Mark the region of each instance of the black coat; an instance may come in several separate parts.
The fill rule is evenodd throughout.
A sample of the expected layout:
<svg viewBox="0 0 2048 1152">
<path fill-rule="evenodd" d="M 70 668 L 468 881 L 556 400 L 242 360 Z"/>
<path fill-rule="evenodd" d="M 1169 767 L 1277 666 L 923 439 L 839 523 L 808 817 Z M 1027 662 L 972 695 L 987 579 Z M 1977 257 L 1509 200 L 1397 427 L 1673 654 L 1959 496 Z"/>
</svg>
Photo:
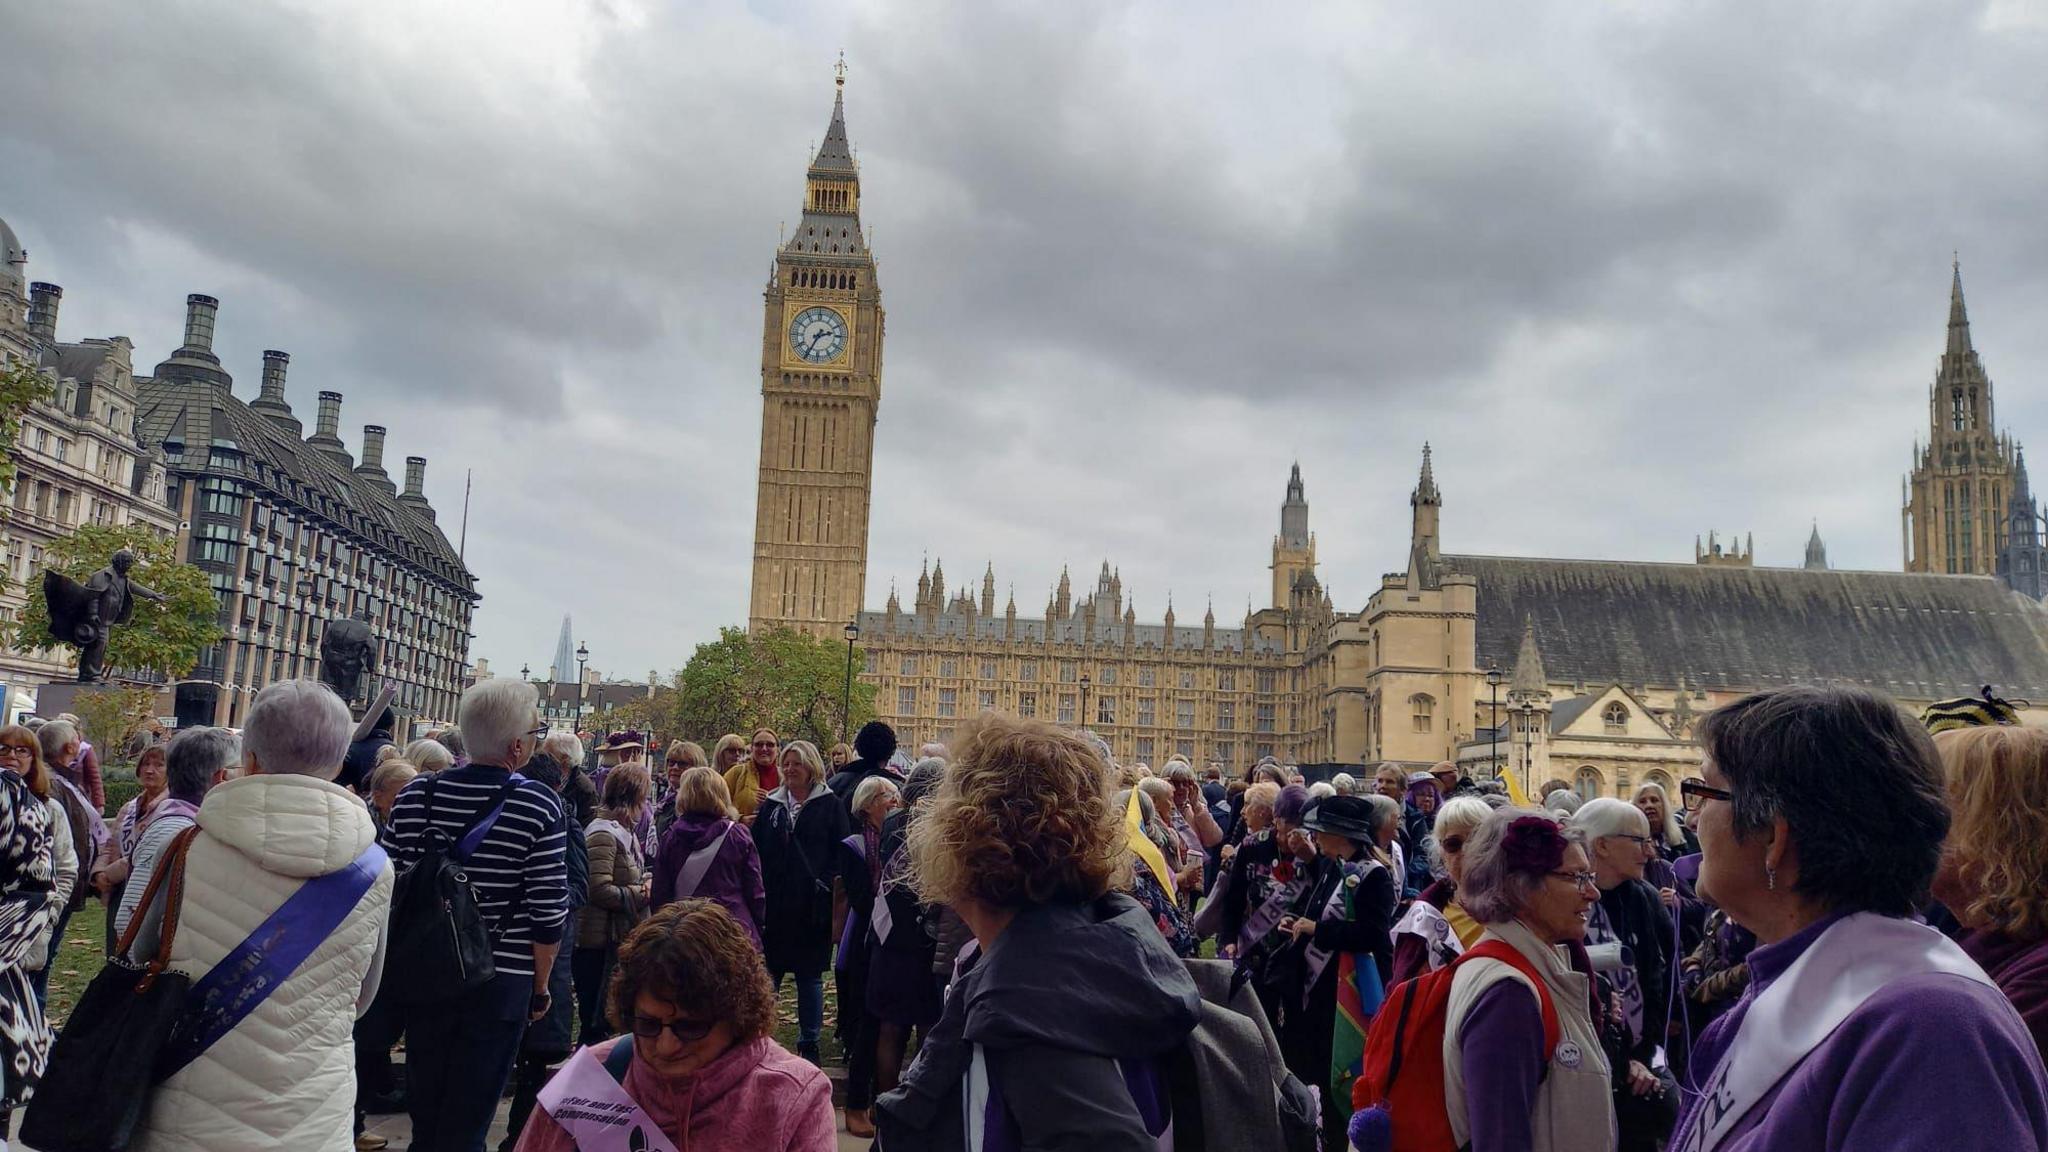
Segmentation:
<svg viewBox="0 0 2048 1152">
<path fill-rule="evenodd" d="M 353 741 L 345 755 L 341 771 L 336 776 L 334 782 L 344 788 L 360 793 L 367 792 L 370 776 L 376 765 L 376 758 L 381 750 L 394 744 L 391 732 L 382 730 L 374 730 L 360 740 Z"/>
<path fill-rule="evenodd" d="M 1648 1064 L 1656 1046 L 1665 1043 L 1670 991 L 1669 985 L 1676 947 L 1672 917 L 1653 888 L 1646 882 L 1628 879 L 1601 894 L 1600 905 L 1616 935 L 1628 948 L 1633 958 L 1635 974 L 1643 990 L 1645 1008 L 1644 1034 L 1627 1056 Z"/>
<path fill-rule="evenodd" d="M 793 815 L 785 794 L 779 789 L 761 798 L 752 833 L 761 864 L 768 918 L 762 932 L 768 970 L 818 975 L 831 966 L 833 885 L 839 845 L 852 831 L 844 805 L 828 794 L 814 796 Z"/>
</svg>

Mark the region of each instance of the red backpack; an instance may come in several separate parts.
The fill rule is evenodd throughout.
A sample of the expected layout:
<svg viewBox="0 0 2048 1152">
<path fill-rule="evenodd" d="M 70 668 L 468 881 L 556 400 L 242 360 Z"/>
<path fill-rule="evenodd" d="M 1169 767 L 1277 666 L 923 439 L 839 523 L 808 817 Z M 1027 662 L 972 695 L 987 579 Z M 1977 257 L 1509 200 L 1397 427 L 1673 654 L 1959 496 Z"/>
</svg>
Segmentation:
<svg viewBox="0 0 2048 1152">
<path fill-rule="evenodd" d="M 1548 989 L 1534 965 L 1506 941 L 1486 940 L 1467 951 L 1450 964 L 1397 985 L 1373 1019 L 1365 1044 L 1362 1073 L 1353 1084 L 1351 1140 L 1363 1152 L 1458 1152 L 1447 1109 L 1443 1053 L 1449 999 L 1457 966 L 1479 957 L 1504 961 L 1528 979 L 1537 991 L 1543 1024 L 1546 1066 L 1560 1041 L 1560 1026 Z"/>
</svg>

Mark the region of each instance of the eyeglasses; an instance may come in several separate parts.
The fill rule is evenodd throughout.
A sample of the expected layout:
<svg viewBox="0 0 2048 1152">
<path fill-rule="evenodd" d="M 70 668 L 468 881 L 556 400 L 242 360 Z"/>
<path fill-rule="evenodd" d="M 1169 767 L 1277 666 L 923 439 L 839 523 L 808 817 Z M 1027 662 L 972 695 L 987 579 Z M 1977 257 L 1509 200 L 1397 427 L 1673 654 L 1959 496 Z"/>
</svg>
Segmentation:
<svg viewBox="0 0 2048 1152">
<path fill-rule="evenodd" d="M 717 1021 L 699 1021 L 682 1019 L 665 1022 L 648 1016 L 636 1014 L 633 1019 L 632 1030 L 635 1036 L 652 1041 L 657 1039 L 663 1031 L 670 1032 L 680 1043 L 689 1044 L 700 1041 L 716 1027 Z"/>
<path fill-rule="evenodd" d="M 666 761 L 666 767 L 673 769 L 692 767 L 687 761 L 671 759 Z"/>
<path fill-rule="evenodd" d="M 1595 874 L 1590 872 L 1552 871 L 1548 875 L 1569 880 L 1580 890 L 1592 889 L 1597 891 L 1597 878 Z"/>
<path fill-rule="evenodd" d="M 1612 834 L 1613 838 L 1618 838 L 1628 840 L 1640 846 L 1648 846 L 1654 842 L 1649 836 L 1640 836 L 1629 834 Z"/>
<path fill-rule="evenodd" d="M 1680 782 L 1681 798 L 1688 812 L 1696 812 L 1707 800 L 1732 801 L 1733 795 L 1731 791 L 1706 785 L 1703 780 L 1685 779 Z"/>
<path fill-rule="evenodd" d="M 37 751 L 27 745 L 13 744 L 0 745 L 0 756 L 10 756 L 17 754 L 33 759 Z"/>
<path fill-rule="evenodd" d="M 531 738 L 538 739 L 545 737 L 551 730 L 547 724 L 542 724 L 537 727 L 528 731 L 526 735 Z"/>
<path fill-rule="evenodd" d="M 1466 842 L 1464 836 L 1450 836 L 1439 841 L 1440 850 L 1445 853 L 1456 854 L 1461 852 Z"/>
</svg>

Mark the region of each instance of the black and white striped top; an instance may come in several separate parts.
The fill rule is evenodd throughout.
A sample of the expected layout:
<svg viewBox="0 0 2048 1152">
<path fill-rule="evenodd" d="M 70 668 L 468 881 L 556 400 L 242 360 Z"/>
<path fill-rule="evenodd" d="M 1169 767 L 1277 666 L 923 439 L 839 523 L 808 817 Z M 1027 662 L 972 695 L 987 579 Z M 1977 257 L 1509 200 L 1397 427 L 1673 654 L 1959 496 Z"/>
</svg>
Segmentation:
<svg viewBox="0 0 2048 1152">
<path fill-rule="evenodd" d="M 503 812 L 464 864 L 492 939 L 494 963 L 500 975 L 533 975 L 532 945 L 560 942 L 568 912 L 564 822 L 560 798 L 542 782 L 527 779 L 507 800 Z M 494 803 L 506 780 L 506 770 L 494 766 L 469 765 L 414 779 L 401 791 L 392 809 L 388 830 L 396 867 L 401 871 L 419 859 L 430 845 L 426 785 L 435 782 L 430 826 L 442 830 L 453 843 L 467 826 Z"/>
</svg>

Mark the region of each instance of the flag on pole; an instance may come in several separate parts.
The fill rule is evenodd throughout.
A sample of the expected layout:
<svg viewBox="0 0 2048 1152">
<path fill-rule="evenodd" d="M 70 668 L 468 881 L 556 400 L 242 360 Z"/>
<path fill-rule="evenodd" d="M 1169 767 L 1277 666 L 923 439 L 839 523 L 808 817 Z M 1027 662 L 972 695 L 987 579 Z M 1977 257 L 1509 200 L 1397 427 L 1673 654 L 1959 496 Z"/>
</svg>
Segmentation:
<svg viewBox="0 0 2048 1152">
<path fill-rule="evenodd" d="M 1132 788 L 1125 818 L 1125 826 L 1128 845 L 1154 874 L 1170 900 L 1176 893 L 1175 879 L 1163 853 L 1147 834 L 1144 828 L 1138 789 Z"/>
<path fill-rule="evenodd" d="M 1384 1003 L 1385 991 L 1377 966 L 1370 953 L 1341 952 L 1338 957 L 1337 995 L 1331 1052 L 1330 1087 L 1340 1101 L 1350 1101 L 1353 1082 L 1362 1074 L 1362 1063 L 1366 1037 L 1372 1018 Z M 1351 874 L 1345 881 L 1345 918 L 1354 919 L 1357 876 Z"/>
</svg>

